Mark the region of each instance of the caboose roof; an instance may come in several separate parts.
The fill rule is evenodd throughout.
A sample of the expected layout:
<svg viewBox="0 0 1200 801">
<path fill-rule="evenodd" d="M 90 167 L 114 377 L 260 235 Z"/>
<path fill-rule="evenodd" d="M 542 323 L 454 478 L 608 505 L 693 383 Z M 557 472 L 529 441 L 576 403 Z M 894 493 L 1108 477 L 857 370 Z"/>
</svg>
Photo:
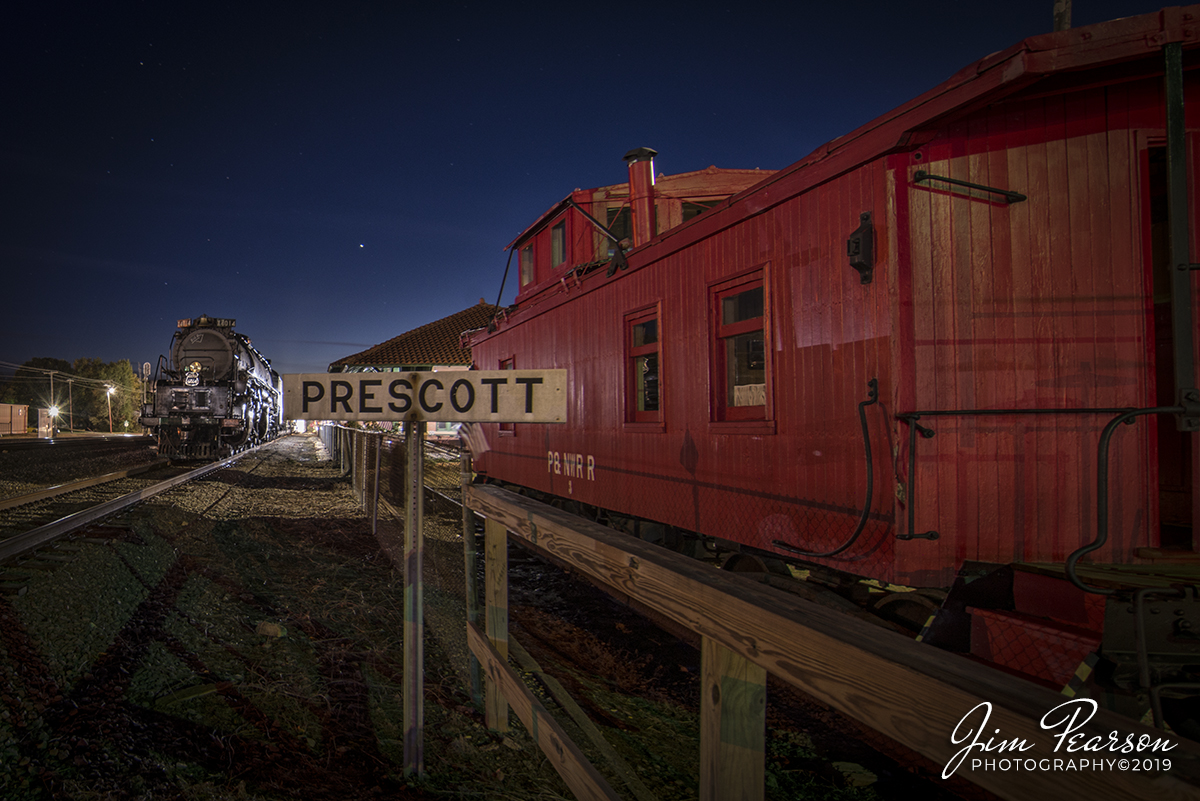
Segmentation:
<svg viewBox="0 0 1200 801">
<path fill-rule="evenodd" d="M 499 308 L 481 299 L 478 304 L 407 332 L 359 353 L 348 356 L 331 363 L 328 372 L 348 372 L 355 368 L 378 369 L 403 368 L 413 365 L 453 366 L 469 366 L 471 362 L 471 350 L 459 341 L 465 331 L 485 327 Z"/>
<path fill-rule="evenodd" d="M 687 224 L 664 232 L 645 246 L 657 259 L 885 154 L 916 149 L 931 139 L 943 125 L 1020 92 L 1059 93 L 1083 86 L 1133 80 L 1163 73 L 1162 48 L 1165 43 L 1181 42 L 1186 53 L 1200 46 L 1200 5 L 1191 5 L 1030 37 L 1002 51 L 989 55 L 962 69 L 941 84 L 847 134 L 825 143 L 807 156 L 731 198 Z M 1184 70 L 1198 68 L 1194 57 L 1185 56 Z"/>
<path fill-rule="evenodd" d="M 773 174 L 775 170 L 720 168 L 712 165 L 704 169 L 668 175 L 660 174 L 655 178 L 655 191 L 658 196 L 702 200 L 710 198 L 723 199 L 734 190 L 722 191 L 730 181 L 724 179 L 751 177 L 763 178 Z M 603 192 L 608 198 L 628 197 L 628 181 L 584 190 L 577 189 L 569 195 L 553 205 L 503 248 L 508 250 L 541 228 L 565 209 L 571 200 L 582 194 L 589 198 Z"/>
</svg>

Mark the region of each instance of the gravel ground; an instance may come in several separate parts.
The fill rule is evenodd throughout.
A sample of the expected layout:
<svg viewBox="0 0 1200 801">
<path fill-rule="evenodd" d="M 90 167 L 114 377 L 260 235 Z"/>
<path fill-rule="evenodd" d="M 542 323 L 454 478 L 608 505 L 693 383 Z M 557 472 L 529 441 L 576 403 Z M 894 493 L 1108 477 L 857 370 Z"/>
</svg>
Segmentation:
<svg viewBox="0 0 1200 801">
<path fill-rule="evenodd" d="M 5 447 L 6 443 L 0 440 L 0 498 L 12 497 L 36 491 L 48 486 L 122 470 L 152 461 L 158 457 L 148 444 L 140 448 L 120 448 L 92 450 L 81 456 L 53 461 L 47 459 L 45 451 L 10 450 Z"/>
<path fill-rule="evenodd" d="M 561 782 L 527 744 L 489 734 L 467 698 L 442 676 L 436 641 L 427 642 L 427 718 L 431 757 L 426 780 L 412 783 L 402 776 L 401 685 L 402 589 L 398 575 L 380 550 L 344 479 L 321 455 L 314 437 L 292 437 L 270 446 L 265 462 L 248 457 L 210 483 L 188 486 L 137 506 L 131 515 L 92 533 L 75 560 L 52 571 L 28 571 L 26 594 L 0 597 L 0 798 L 274 799 L 424 798 L 469 787 L 497 798 L 565 797 Z"/>
</svg>

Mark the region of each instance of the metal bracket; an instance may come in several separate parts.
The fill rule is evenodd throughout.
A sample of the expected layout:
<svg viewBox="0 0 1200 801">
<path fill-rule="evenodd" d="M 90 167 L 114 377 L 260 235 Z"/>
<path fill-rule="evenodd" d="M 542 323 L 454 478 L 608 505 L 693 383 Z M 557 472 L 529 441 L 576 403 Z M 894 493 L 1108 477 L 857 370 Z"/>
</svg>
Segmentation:
<svg viewBox="0 0 1200 801">
<path fill-rule="evenodd" d="M 906 534 L 900 534 L 896 535 L 896 539 L 905 541 L 919 539 L 938 540 L 940 536 L 939 532 L 932 530 L 927 532 Z"/>
<path fill-rule="evenodd" d="M 860 284 L 868 284 L 872 282 L 874 261 L 874 230 L 871 212 L 861 212 L 860 217 L 860 226 L 853 231 L 847 241 L 847 254 L 851 267 L 860 273 Z"/>
<path fill-rule="evenodd" d="M 1178 431 L 1200 431 L 1200 390 L 1193 388 L 1180 389 L 1178 396 L 1178 403 L 1183 412 L 1176 417 Z"/>
<path fill-rule="evenodd" d="M 1011 191 L 942 176 L 934 175 L 923 170 L 919 170 L 914 173 L 913 179 L 914 183 L 918 183 L 929 180 L 933 180 L 965 187 L 1003 196 L 1008 204 L 1025 201 L 1027 197 L 1019 192 Z"/>
<path fill-rule="evenodd" d="M 935 431 L 918 423 L 919 414 L 907 414 L 897 416 L 906 421 L 910 425 L 908 488 L 906 503 L 908 510 L 908 533 L 895 535 L 897 540 L 908 541 L 915 539 L 936 540 L 940 538 L 939 532 L 933 530 L 924 532 L 914 532 L 915 526 L 915 472 L 916 438 L 918 434 L 925 439 L 929 439 L 935 436 Z"/>
</svg>

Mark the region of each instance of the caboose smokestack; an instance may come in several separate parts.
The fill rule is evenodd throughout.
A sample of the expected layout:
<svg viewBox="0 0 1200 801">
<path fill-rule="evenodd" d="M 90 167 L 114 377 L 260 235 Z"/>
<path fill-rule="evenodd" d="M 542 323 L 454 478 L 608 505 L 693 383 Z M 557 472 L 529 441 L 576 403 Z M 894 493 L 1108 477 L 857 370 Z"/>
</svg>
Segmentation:
<svg viewBox="0 0 1200 801">
<path fill-rule="evenodd" d="M 623 158 L 628 162 L 631 211 L 633 226 L 633 246 L 637 247 L 650 241 L 655 235 L 655 216 L 654 173 L 653 158 L 658 152 L 650 148 L 642 147 L 627 152 Z"/>
</svg>

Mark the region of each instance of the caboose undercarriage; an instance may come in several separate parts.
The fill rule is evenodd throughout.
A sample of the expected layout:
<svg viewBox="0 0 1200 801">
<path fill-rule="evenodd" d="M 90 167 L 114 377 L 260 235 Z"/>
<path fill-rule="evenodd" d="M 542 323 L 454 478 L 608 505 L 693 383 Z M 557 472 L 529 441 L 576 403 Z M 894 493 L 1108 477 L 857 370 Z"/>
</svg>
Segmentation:
<svg viewBox="0 0 1200 801">
<path fill-rule="evenodd" d="M 1069 581 L 1062 564 L 965 564 L 940 609 L 930 617 L 919 636 L 924 642 L 980 660 L 1071 696 L 1086 695 L 1107 708 L 1162 728 L 1164 724 L 1190 739 L 1200 739 L 1200 600 L 1194 593 L 1200 566 L 1200 564 L 1079 565 L 1077 577 L 1108 595 L 1084 591 Z"/>
</svg>

